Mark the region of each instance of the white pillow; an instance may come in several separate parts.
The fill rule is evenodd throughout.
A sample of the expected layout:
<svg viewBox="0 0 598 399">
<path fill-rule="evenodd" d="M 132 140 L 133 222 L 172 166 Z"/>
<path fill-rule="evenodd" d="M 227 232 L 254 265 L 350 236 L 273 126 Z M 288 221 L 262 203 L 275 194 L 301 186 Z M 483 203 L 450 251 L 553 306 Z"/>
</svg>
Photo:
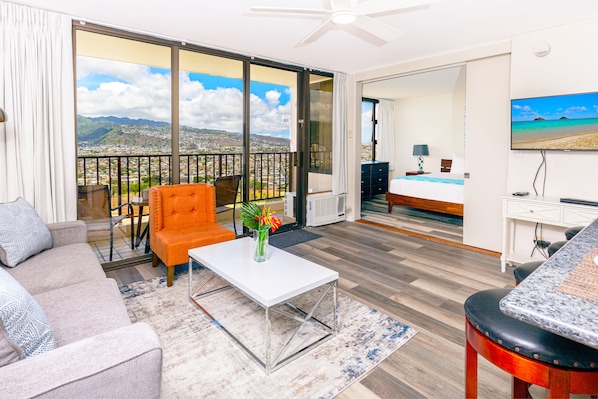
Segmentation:
<svg viewBox="0 0 598 399">
<path fill-rule="evenodd" d="M 0 367 L 13 362 L 49 351 L 56 348 L 55 338 L 46 315 L 35 300 L 7 271 L 0 267 Z"/>
<path fill-rule="evenodd" d="M 21 262 L 34 255 L 52 246 L 52 237 L 46 225 L 41 219 L 33 207 L 23 198 L 19 197 L 13 202 L 0 204 L 0 262 L 5 265 L 11 267 L 15 267 Z"/>
<path fill-rule="evenodd" d="M 457 174 L 463 174 L 464 172 L 464 157 L 460 156 L 453 155 L 452 160 L 451 169 L 450 173 Z"/>
</svg>

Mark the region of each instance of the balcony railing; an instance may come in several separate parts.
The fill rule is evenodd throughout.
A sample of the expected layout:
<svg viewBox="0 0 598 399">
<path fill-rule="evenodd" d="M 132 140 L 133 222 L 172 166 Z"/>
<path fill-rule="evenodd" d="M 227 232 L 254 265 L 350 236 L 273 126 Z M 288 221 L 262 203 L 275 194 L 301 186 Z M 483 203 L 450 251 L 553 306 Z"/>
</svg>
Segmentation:
<svg viewBox="0 0 598 399">
<path fill-rule="evenodd" d="M 141 196 L 142 190 L 155 186 L 172 183 L 172 158 L 170 154 L 153 155 L 80 156 L 77 161 L 77 176 L 79 185 L 106 184 L 111 188 L 113 198 L 118 198 L 119 203 L 130 202 L 133 198 Z M 248 179 L 250 200 L 265 200 L 282 198 L 292 185 L 290 172 L 292 152 L 276 152 L 274 153 L 251 153 L 249 159 L 250 168 Z M 237 153 L 229 154 L 188 154 L 180 155 L 180 183 L 206 182 L 213 183 L 217 177 L 242 173 L 242 154 Z"/>
</svg>

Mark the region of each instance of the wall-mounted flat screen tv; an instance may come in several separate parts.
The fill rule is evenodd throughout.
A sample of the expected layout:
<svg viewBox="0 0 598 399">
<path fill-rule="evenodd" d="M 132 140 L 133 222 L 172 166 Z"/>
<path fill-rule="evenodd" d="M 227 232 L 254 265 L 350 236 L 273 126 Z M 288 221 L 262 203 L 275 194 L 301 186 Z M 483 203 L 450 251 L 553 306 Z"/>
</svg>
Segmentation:
<svg viewBox="0 0 598 399">
<path fill-rule="evenodd" d="M 529 98 L 511 100 L 511 150 L 533 150 L 598 151 L 598 92 L 571 94 Z"/>
</svg>

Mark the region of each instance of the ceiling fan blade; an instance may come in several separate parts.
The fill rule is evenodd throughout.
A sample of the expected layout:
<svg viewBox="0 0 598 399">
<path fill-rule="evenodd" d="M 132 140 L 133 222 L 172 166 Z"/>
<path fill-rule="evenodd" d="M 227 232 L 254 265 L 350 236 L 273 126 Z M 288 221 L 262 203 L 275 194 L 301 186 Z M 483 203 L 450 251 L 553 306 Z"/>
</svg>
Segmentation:
<svg viewBox="0 0 598 399">
<path fill-rule="evenodd" d="M 299 44 L 307 44 L 313 42 L 322 36 L 326 32 L 328 28 L 332 23 L 329 19 L 323 23 L 301 40 Z"/>
<path fill-rule="evenodd" d="M 396 11 L 401 11 L 405 9 L 426 6 L 440 0 L 399 0 L 401 1 L 393 0 L 373 0 L 371 1 L 357 4 L 351 9 L 359 15 L 366 15 Z"/>
<path fill-rule="evenodd" d="M 389 42 L 394 40 L 398 38 L 402 33 L 401 31 L 384 23 L 372 18 L 365 16 L 359 16 L 353 23 L 353 25 L 372 35 L 377 37 L 384 41 Z"/>
<path fill-rule="evenodd" d="M 331 13 L 331 10 L 315 9 L 288 8 L 271 7 L 261 6 L 250 7 L 250 11 L 259 12 L 279 13 L 284 14 L 298 14 L 319 15 L 326 15 Z"/>
</svg>

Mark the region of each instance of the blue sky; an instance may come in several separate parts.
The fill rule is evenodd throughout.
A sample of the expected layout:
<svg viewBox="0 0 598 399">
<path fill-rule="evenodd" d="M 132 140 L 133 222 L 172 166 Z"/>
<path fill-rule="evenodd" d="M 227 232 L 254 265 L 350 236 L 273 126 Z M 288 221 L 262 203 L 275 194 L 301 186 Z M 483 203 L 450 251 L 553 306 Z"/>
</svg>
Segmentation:
<svg viewBox="0 0 598 399">
<path fill-rule="evenodd" d="M 373 102 L 362 102 L 362 106 L 361 129 L 361 144 L 368 144 L 371 142 L 372 130 L 372 124 L 371 119 Z"/>
<path fill-rule="evenodd" d="M 88 117 L 108 116 L 128 117 L 134 119 L 147 119 L 170 122 L 170 83 L 171 77 L 170 70 L 123 62 L 78 56 L 77 61 L 77 89 L 78 113 Z M 202 128 L 211 128 L 240 133 L 243 126 L 242 119 L 243 99 L 242 80 L 201 74 L 181 72 L 179 88 L 180 92 L 180 125 Z M 251 82 L 251 128 L 253 133 L 285 137 L 290 137 L 291 103 L 290 87 L 258 82 Z"/>
<path fill-rule="evenodd" d="M 585 93 L 581 94 L 575 94 L 512 100 L 512 121 L 529 121 L 539 117 L 549 120 L 555 120 L 564 117 L 569 119 L 590 118 L 598 118 L 598 93 Z"/>
</svg>

